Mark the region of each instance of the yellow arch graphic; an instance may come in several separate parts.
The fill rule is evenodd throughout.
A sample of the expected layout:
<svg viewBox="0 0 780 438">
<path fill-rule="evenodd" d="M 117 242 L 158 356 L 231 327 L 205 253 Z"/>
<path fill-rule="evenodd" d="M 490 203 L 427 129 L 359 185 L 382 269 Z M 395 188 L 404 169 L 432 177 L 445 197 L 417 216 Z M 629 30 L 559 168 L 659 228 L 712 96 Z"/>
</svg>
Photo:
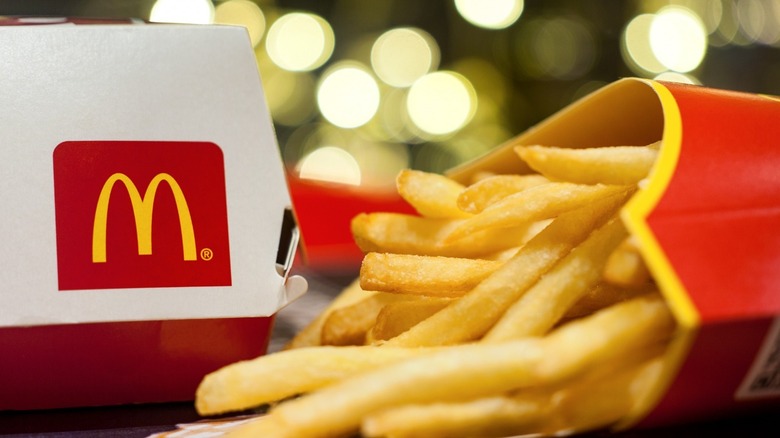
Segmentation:
<svg viewBox="0 0 780 438">
<path fill-rule="evenodd" d="M 115 173 L 106 180 L 99 195 L 94 217 L 92 247 L 92 263 L 106 263 L 106 246 L 107 220 L 109 204 L 113 187 L 117 182 L 121 182 L 126 187 L 132 206 L 135 221 L 138 251 L 139 255 L 152 255 L 152 224 L 154 201 L 158 186 L 163 181 L 167 182 L 173 193 L 178 214 L 181 233 L 184 260 L 188 261 L 197 260 L 197 253 L 193 226 L 190 211 L 185 197 L 180 187 L 174 178 L 166 173 L 159 173 L 152 180 L 142 197 L 132 180 L 123 173 Z"/>
<path fill-rule="evenodd" d="M 679 324 L 679 329 L 673 338 L 666 353 L 664 368 L 656 383 L 626 418 L 616 425 L 616 429 L 623 430 L 639 422 L 655 408 L 671 385 L 693 344 L 700 321 L 700 315 L 649 226 L 647 218 L 654 209 L 667 189 L 676 169 L 682 146 L 682 136 L 683 132 L 682 117 L 677 102 L 669 89 L 661 83 L 648 80 L 641 80 L 652 87 L 660 100 L 664 117 L 662 145 L 659 156 L 648 185 L 631 200 L 622 211 L 622 217 L 630 232 L 640 241 L 645 259 Z"/>
</svg>

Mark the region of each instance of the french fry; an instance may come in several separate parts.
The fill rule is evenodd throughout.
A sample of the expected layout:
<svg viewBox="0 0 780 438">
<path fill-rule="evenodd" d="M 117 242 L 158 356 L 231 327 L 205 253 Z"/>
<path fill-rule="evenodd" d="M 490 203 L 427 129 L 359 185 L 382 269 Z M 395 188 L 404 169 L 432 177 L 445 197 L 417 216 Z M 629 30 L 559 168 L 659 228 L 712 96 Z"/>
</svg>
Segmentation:
<svg viewBox="0 0 780 438">
<path fill-rule="evenodd" d="M 551 219 L 534 222 L 526 226 L 522 240 L 522 244 L 524 245 L 549 225 L 552 221 L 552 219 Z M 504 262 L 512 258 L 518 251 L 522 245 L 506 249 L 496 253 L 485 255 L 479 259 Z"/>
<path fill-rule="evenodd" d="M 530 338 L 497 344 L 481 343 L 447 348 L 364 372 L 299 398 L 284 402 L 272 408 L 269 414 L 279 430 L 267 431 L 269 436 L 314 437 L 339 435 L 357 430 L 363 418 L 372 413 L 406 404 L 465 400 L 493 395 L 522 388 L 560 383 L 581 374 L 610 360 L 627 356 L 664 336 L 668 337 L 673 325 L 673 318 L 660 299 L 635 299 L 609 308 L 560 328 L 546 338 Z M 249 423 L 229 436 L 254 436 L 253 425 Z"/>
<path fill-rule="evenodd" d="M 445 237 L 464 220 L 435 219 L 392 213 L 359 214 L 351 222 L 352 231 L 356 242 L 363 252 L 384 252 L 400 254 L 410 254 L 455 257 L 478 257 L 491 254 L 520 245 L 525 237 L 528 224 L 519 224 L 513 229 L 502 230 L 494 229 L 481 231 L 454 242 L 445 242 Z"/>
<path fill-rule="evenodd" d="M 620 146 L 596 148 L 579 149 L 536 146 L 519 146 L 514 149 L 518 154 L 530 167 L 552 180 L 584 184 L 597 184 L 624 185 L 635 184 L 646 177 L 655 162 L 658 152 L 657 147 Z"/>
<path fill-rule="evenodd" d="M 320 437 L 341 436 L 356 431 L 364 417 L 374 412 L 410 403 L 422 403 L 438 401 L 456 401 L 501 392 L 516 385 L 527 386 L 533 381 L 533 364 L 539 361 L 540 348 L 539 341 L 535 339 L 499 345 L 471 345 L 445 348 L 439 352 L 427 354 L 414 360 L 405 360 L 356 375 L 299 398 L 277 405 L 267 416 L 274 417 L 270 422 L 265 420 L 257 425 L 251 422 L 231 433 L 229 437 L 254 437 L 260 424 L 266 436 L 283 437 Z M 458 376 L 470 375 L 469 381 L 463 381 Z M 381 351 L 386 347 L 374 347 Z M 275 427 L 270 430 L 268 423 Z"/>
<path fill-rule="evenodd" d="M 368 415 L 361 424 L 361 435 L 369 437 L 391 436 L 396 438 L 431 437 L 453 438 L 462 437 L 501 437 L 542 433 L 552 435 L 604 427 L 615 423 L 627 414 L 635 402 L 638 393 L 646 390 L 645 386 L 656 376 L 662 360 L 656 360 L 618 371 L 608 377 L 597 380 L 585 379 L 567 387 L 530 391 L 521 391 L 519 395 L 506 395 L 482 398 L 473 401 L 406 405 Z"/>
<path fill-rule="evenodd" d="M 614 364 L 606 364 L 572 382 L 523 390 L 513 393 L 462 402 L 442 402 L 427 404 L 412 404 L 384 410 L 368 415 L 362 422 L 361 433 L 366 436 L 419 437 L 498 437 L 539 433 L 556 434 L 605 427 L 629 415 L 631 410 L 645 402 L 644 398 L 663 369 L 663 360 L 660 349 L 649 347 Z"/>
<path fill-rule="evenodd" d="M 495 325 L 483 338 L 483 342 L 498 342 L 530 336 L 541 336 L 551 329 L 575 302 L 593 288 L 600 281 L 603 268 L 609 254 L 623 239 L 627 232 L 619 220 L 612 220 L 594 232 L 579 246 L 575 248 L 537 283 L 505 312 Z"/>
<path fill-rule="evenodd" d="M 396 183 L 400 196 L 410 204 L 421 216 L 432 218 L 466 218 L 472 215 L 458 208 L 457 200 L 464 186 L 447 177 L 437 174 L 412 170 L 403 170 L 398 175 Z"/>
<path fill-rule="evenodd" d="M 485 257 L 478 260 L 485 260 L 498 262 L 502 263 L 512 258 L 519 250 L 520 246 L 515 247 L 500 251 L 496 253 L 484 256 Z M 528 234 L 529 238 L 527 240 L 539 233 L 534 231 L 532 234 Z M 530 227 L 528 231 L 532 231 Z"/>
<path fill-rule="evenodd" d="M 381 310 L 386 304 L 409 298 L 402 295 L 381 293 L 377 293 L 355 303 L 332 311 L 324 321 L 321 330 L 321 345 L 341 346 L 352 345 L 364 345 L 367 331 L 374 325 Z"/>
<path fill-rule="evenodd" d="M 478 213 L 484 210 L 484 209 L 509 196 L 531 187 L 547 183 L 550 181 L 543 176 L 532 174 L 530 175 L 497 175 L 486 178 L 462 190 L 457 199 L 457 204 L 460 209 L 466 212 L 473 213 Z"/>
<path fill-rule="evenodd" d="M 362 289 L 358 278 L 349 285 L 313 320 L 299 332 L 285 345 L 284 349 L 290 349 L 307 347 L 321 345 L 321 334 L 323 325 L 330 313 L 339 308 L 346 307 L 375 294 L 375 292 L 368 292 Z"/>
<path fill-rule="evenodd" d="M 561 320 L 564 321 L 582 317 L 609 306 L 651 291 L 652 285 L 648 284 L 646 288 L 634 288 L 630 289 L 619 287 L 605 283 L 600 283 L 591 289 L 574 304 L 566 313 Z"/>
<path fill-rule="evenodd" d="M 398 302 L 385 305 L 378 314 L 374 325 L 367 334 L 367 343 L 379 343 L 397 336 L 450 304 L 453 300 L 445 298 L 434 298 L 422 297 L 418 299 Z"/>
<path fill-rule="evenodd" d="M 507 197 L 487 208 L 480 213 L 455 225 L 446 237 L 445 242 L 454 242 L 481 231 L 513 227 L 555 217 L 565 212 L 579 208 L 601 199 L 615 195 L 626 194 L 630 189 L 626 186 L 592 185 L 594 186 L 568 183 L 549 183 L 532 187 Z"/>
<path fill-rule="evenodd" d="M 376 412 L 366 416 L 361 423 L 361 435 L 368 437 L 394 436 L 399 438 L 426 437 L 498 437 L 543 432 L 547 434 L 559 434 L 574 430 L 587 430 L 604 427 L 616 423 L 630 413 L 633 407 L 642 403 L 644 396 L 663 370 L 663 358 L 656 357 L 636 364 L 625 366 L 615 370 L 609 366 L 609 374 L 602 372 L 599 379 L 583 379 L 570 386 L 546 388 L 521 392 L 517 394 L 486 397 L 464 402 L 441 402 L 426 404 L 409 404 Z"/>
<path fill-rule="evenodd" d="M 362 421 L 361 434 L 368 437 L 376 437 L 391 436 L 395 438 L 414 438 L 493 437 L 504 437 L 537 429 L 544 424 L 550 405 L 548 401 L 551 394 L 544 394 L 531 397 L 521 397 L 495 396 L 459 403 L 439 403 L 406 405 L 372 414 Z"/>
<path fill-rule="evenodd" d="M 364 257 L 360 272 L 360 284 L 363 289 L 386 292 L 431 296 L 457 297 L 472 289 L 486 277 L 500 267 L 502 263 L 497 261 L 463 258 L 441 257 L 380 253 L 369 253 Z"/>
<path fill-rule="evenodd" d="M 603 274 L 605 281 L 612 284 L 628 288 L 641 288 L 646 286 L 651 283 L 651 275 L 637 246 L 634 239 L 627 237 L 611 254 L 607 261 Z"/>
<path fill-rule="evenodd" d="M 350 347 L 338 347 L 322 346 L 288 350 L 250 360 L 237 362 L 222 368 L 207 375 L 200 384 L 196 393 L 196 409 L 202 415 L 212 415 L 252 408 L 320 388 L 369 369 L 428 353 L 429 349 L 380 348 L 368 346 Z"/>
<path fill-rule="evenodd" d="M 556 380 L 561 381 L 587 371 L 596 363 L 607 363 L 611 360 L 626 358 L 658 343 L 668 341 L 675 326 L 675 321 L 659 294 L 651 294 L 623 302 L 599 311 L 590 316 L 570 323 L 558 329 L 545 338 L 545 349 L 539 371 L 541 381 Z M 581 353 L 588 350 L 587 354 Z"/>
<path fill-rule="evenodd" d="M 606 427 L 618 423 L 630 413 L 634 407 L 642 404 L 651 387 L 659 378 L 664 366 L 661 356 L 635 366 L 617 372 L 596 381 L 587 381 L 575 384 L 571 387 L 558 391 L 555 409 L 550 409 L 551 415 L 547 425 L 540 425 L 539 430 L 549 434 L 560 434 L 570 431 L 580 431 Z"/>
<path fill-rule="evenodd" d="M 513 303 L 546 272 L 575 246 L 586 238 L 590 231 L 605 221 L 611 216 L 624 199 L 614 196 L 578 210 L 561 215 L 518 251 L 516 255 L 476 287 L 454 303 L 395 338 L 388 341 L 386 345 L 410 347 L 419 346 L 448 345 L 477 340 L 486 333 Z"/>
<path fill-rule="evenodd" d="M 420 437 L 501 436 L 516 434 L 561 434 L 617 426 L 646 411 L 654 400 L 652 390 L 667 366 L 664 354 L 676 325 L 636 247 L 619 219 L 618 211 L 652 169 L 660 145 L 598 148 L 575 150 L 536 146 L 516 147 L 515 152 L 540 174 L 516 175 L 479 174 L 468 187 L 438 174 L 404 170 L 396 180 L 399 193 L 420 216 L 386 213 L 361 214 L 350 223 L 356 243 L 366 253 L 358 282 L 352 285 L 289 345 L 335 345 L 294 349 L 225 367 L 206 377 L 198 390 L 196 408 L 207 415 L 271 404 L 270 413 L 233 430 L 227 436 L 332 437 L 360 433 L 364 436 Z"/>
<path fill-rule="evenodd" d="M 471 176 L 469 180 L 469 184 L 474 184 L 484 179 L 491 177 L 496 176 L 496 173 L 491 171 L 478 171 L 471 175 Z"/>
</svg>

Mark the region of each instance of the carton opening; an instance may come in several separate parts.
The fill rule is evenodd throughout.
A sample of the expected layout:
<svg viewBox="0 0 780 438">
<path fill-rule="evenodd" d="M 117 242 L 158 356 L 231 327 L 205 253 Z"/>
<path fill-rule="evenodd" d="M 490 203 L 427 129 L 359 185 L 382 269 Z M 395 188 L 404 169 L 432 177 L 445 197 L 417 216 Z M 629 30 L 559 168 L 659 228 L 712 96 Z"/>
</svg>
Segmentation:
<svg viewBox="0 0 780 438">
<path fill-rule="evenodd" d="M 291 208 L 287 207 L 284 211 L 276 259 L 276 269 L 280 276 L 287 279 L 295 255 L 296 249 L 300 239 L 300 233 L 293 213 Z"/>
</svg>

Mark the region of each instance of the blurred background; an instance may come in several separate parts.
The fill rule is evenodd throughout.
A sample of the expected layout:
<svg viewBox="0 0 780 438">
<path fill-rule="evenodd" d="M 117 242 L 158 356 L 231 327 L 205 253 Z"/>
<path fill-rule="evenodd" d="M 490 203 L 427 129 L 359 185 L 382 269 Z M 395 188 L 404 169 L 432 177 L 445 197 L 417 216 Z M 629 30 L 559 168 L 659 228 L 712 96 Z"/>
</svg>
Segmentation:
<svg viewBox="0 0 780 438">
<path fill-rule="evenodd" d="M 253 45 L 312 266 L 328 269 L 353 269 L 360 256 L 349 239 L 348 219 L 361 210 L 407 210 L 395 194 L 394 176 L 406 167 L 438 173 L 483 154 L 579 98 L 621 77 L 634 76 L 700 84 L 712 87 L 780 95 L 780 2 L 773 0 L 535 0 L 276 0 L 0 0 L 0 15 L 136 18 L 154 22 L 245 25 Z"/>
</svg>

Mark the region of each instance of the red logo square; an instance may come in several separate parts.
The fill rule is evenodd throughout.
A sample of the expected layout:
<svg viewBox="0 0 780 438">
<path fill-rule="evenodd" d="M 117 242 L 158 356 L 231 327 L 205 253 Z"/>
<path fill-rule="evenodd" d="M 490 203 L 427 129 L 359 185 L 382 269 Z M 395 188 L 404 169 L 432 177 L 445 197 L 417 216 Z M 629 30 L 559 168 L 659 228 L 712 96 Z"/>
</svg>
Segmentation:
<svg viewBox="0 0 780 438">
<path fill-rule="evenodd" d="M 216 144 L 204 142 L 104 141 L 67 141 L 56 146 L 53 158 L 59 290 L 205 286 L 231 286 L 231 275 L 223 152 Z"/>
</svg>

